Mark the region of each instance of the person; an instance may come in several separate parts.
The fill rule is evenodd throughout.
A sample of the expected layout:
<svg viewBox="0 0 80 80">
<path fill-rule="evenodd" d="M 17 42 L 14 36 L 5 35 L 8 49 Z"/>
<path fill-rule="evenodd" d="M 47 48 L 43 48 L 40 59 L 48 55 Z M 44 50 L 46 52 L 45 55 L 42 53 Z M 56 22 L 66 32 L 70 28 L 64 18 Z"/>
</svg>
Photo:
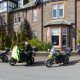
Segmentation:
<svg viewBox="0 0 80 80">
<path fill-rule="evenodd" d="M 25 51 L 27 52 L 31 52 L 32 51 L 32 47 L 29 42 L 25 42 Z"/>
<path fill-rule="evenodd" d="M 28 55 L 28 56 L 29 61 L 32 57 L 33 52 L 32 51 L 32 47 L 29 42 L 25 42 L 25 51 L 26 51 Z"/>
</svg>

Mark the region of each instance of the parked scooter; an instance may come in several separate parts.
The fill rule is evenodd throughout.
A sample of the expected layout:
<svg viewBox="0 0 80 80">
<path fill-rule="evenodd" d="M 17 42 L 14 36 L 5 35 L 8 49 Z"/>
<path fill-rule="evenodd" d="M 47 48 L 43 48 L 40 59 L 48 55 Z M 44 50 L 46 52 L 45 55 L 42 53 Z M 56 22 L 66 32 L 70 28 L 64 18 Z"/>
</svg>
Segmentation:
<svg viewBox="0 0 80 80">
<path fill-rule="evenodd" d="M 51 67 L 54 63 L 58 64 L 59 63 L 68 64 L 69 62 L 69 57 L 71 53 L 72 49 L 68 47 L 67 47 L 64 52 L 64 54 L 59 52 L 60 51 L 58 51 L 54 49 L 52 50 L 48 56 L 48 60 L 46 62 L 46 67 Z"/>
<path fill-rule="evenodd" d="M 3 62 L 8 62 L 8 58 L 7 55 L 9 51 L 9 48 L 6 48 L 5 51 L 0 53 L 0 58 L 2 61 Z"/>
<path fill-rule="evenodd" d="M 25 52 L 25 50 L 21 49 L 20 52 L 19 61 L 16 59 L 12 57 L 11 58 L 9 61 L 9 63 L 12 67 L 13 66 L 17 63 L 21 63 L 26 62 L 27 65 L 32 65 L 34 63 L 34 59 L 33 54 L 35 54 L 34 48 L 33 51 Z"/>
</svg>

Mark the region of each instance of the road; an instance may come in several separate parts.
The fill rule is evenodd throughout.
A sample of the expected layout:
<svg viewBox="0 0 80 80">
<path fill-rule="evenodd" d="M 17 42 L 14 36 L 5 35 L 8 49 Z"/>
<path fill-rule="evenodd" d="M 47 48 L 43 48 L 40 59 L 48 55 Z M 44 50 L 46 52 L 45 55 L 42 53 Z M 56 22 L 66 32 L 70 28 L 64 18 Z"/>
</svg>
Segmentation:
<svg viewBox="0 0 80 80">
<path fill-rule="evenodd" d="M 9 63 L 4 63 L 0 62 L 0 80 L 79 80 L 80 78 L 80 63 L 78 62 L 79 58 L 78 56 L 74 56 L 70 57 L 70 62 L 69 64 L 64 66 L 65 65 L 60 64 L 56 64 L 51 67 L 52 68 L 48 68 L 45 66 L 45 62 L 47 58 L 45 57 L 35 57 L 35 64 L 32 66 L 25 66 L 25 63 L 20 63 L 15 65 L 17 66 L 10 66 Z"/>
</svg>

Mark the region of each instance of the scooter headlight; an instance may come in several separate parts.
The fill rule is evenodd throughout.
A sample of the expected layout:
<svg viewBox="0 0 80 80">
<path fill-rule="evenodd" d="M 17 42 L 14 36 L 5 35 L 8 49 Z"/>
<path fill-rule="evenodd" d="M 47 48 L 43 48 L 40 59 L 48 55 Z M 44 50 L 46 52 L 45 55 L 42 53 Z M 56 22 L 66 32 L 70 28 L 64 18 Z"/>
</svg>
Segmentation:
<svg viewBox="0 0 80 80">
<path fill-rule="evenodd" d="M 52 58 L 52 54 L 49 54 L 48 57 L 50 60 Z"/>
</svg>

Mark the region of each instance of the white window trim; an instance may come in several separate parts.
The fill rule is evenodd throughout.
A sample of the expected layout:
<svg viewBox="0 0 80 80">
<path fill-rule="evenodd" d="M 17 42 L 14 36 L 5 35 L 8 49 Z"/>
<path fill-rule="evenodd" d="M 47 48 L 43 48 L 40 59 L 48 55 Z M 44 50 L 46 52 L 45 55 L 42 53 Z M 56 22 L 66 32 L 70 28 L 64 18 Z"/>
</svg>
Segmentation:
<svg viewBox="0 0 80 80">
<path fill-rule="evenodd" d="M 60 3 L 58 4 L 53 4 L 52 7 L 52 19 L 63 18 L 64 18 L 64 4 Z M 63 5 L 63 16 L 61 17 L 59 17 L 59 10 L 58 5 L 61 4 Z M 57 6 L 56 13 L 56 17 L 53 17 L 53 5 L 56 5 Z"/>
<path fill-rule="evenodd" d="M 61 35 L 66 35 L 66 45 L 62 45 L 62 47 L 64 47 L 68 46 L 68 39 L 67 35 L 68 33 L 68 29 L 66 28 L 62 28 L 65 29 L 66 29 L 66 34 L 61 33 L 63 34 Z"/>
<path fill-rule="evenodd" d="M 52 7 L 52 19 L 57 19 L 57 9 L 56 10 L 56 17 L 53 17 L 53 12 L 54 8 L 53 10 L 53 5 L 56 5 L 57 8 L 57 6 L 57 4 L 53 4 Z"/>
<path fill-rule="evenodd" d="M 60 37 L 61 29 L 62 28 L 54 28 L 52 29 L 51 30 L 51 44 L 52 42 L 52 35 L 57 36 L 58 34 L 59 38 L 59 45 L 54 45 L 54 47 L 60 47 L 60 41 L 61 35 Z M 59 33 L 57 34 L 52 34 L 52 30 L 54 29 L 58 29 L 59 31 Z"/>
<path fill-rule="evenodd" d="M 62 17 L 60 17 L 58 12 L 58 18 L 64 18 L 64 4 L 62 4 L 63 5 L 63 16 Z M 59 3 L 58 5 L 62 3 Z M 59 9 L 58 9 L 59 10 Z M 58 11 L 59 12 L 59 11 Z"/>
<path fill-rule="evenodd" d="M 32 12 L 32 19 L 33 21 L 37 21 L 37 16 L 38 12 L 37 14 L 37 9 L 33 9 Z M 35 20 L 34 15 L 36 15 L 36 18 Z M 35 13 L 36 10 L 36 14 Z"/>
</svg>

